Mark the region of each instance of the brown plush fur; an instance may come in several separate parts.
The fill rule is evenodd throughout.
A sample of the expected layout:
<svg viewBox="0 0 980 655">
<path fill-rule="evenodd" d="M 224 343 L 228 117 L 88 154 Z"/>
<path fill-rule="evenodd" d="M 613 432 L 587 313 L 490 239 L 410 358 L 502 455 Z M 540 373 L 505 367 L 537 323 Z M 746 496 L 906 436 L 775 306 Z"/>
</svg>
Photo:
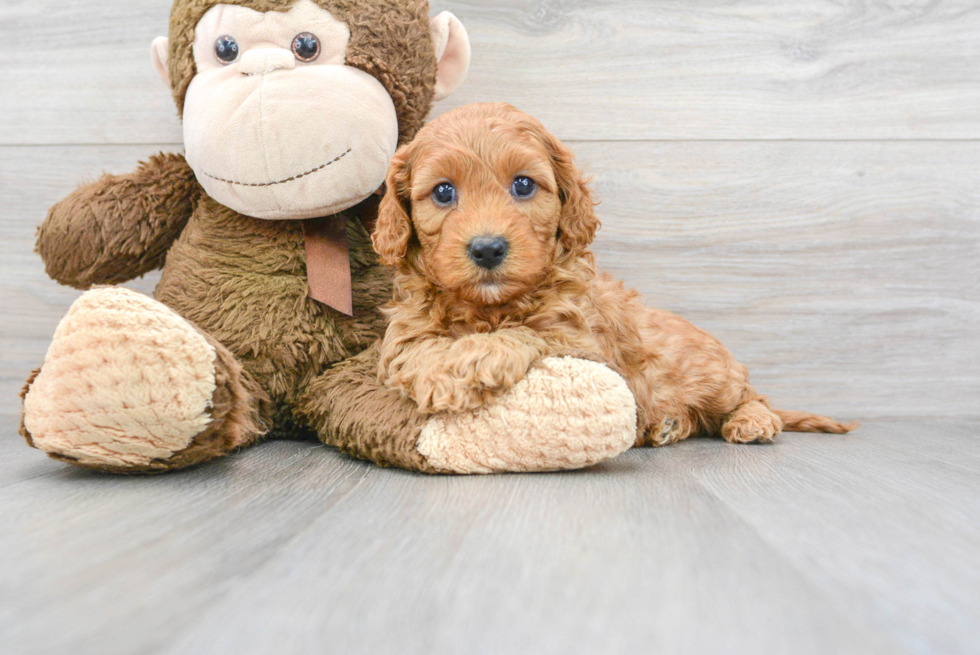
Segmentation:
<svg viewBox="0 0 980 655">
<path fill-rule="evenodd" d="M 241 362 L 245 370 L 254 377 L 276 402 L 292 406 L 311 380 L 333 364 L 364 350 L 384 333 L 384 319 L 378 307 L 391 296 L 391 270 L 378 265 L 365 229 L 352 213 L 348 219 L 354 301 L 354 317 L 345 316 L 308 297 L 303 224 L 296 222 L 273 222 L 244 217 L 205 196 L 178 241 L 172 247 L 155 297 L 229 348 Z"/>
<path fill-rule="evenodd" d="M 329 11 L 339 20 L 347 24 L 351 31 L 351 40 L 348 47 L 347 64 L 364 71 L 380 81 L 394 101 L 398 117 L 401 143 L 407 143 L 422 126 L 431 106 L 435 87 L 436 71 L 429 17 L 429 4 L 427 0 L 315 0 L 316 4 Z M 195 27 L 207 11 L 219 4 L 233 4 L 264 12 L 289 10 L 296 0 L 177 0 L 170 18 L 170 51 L 168 65 L 178 112 L 182 115 L 187 89 L 196 73 L 192 50 Z"/>
<path fill-rule="evenodd" d="M 62 283 L 82 290 L 97 284 L 115 284 L 129 280 L 161 267 L 170 246 L 184 228 L 203 192 L 182 155 L 160 154 L 141 164 L 134 173 L 120 176 L 106 175 L 96 182 L 81 188 L 53 207 L 37 233 L 37 250 L 45 263 L 48 275 Z"/>
<path fill-rule="evenodd" d="M 38 232 L 37 248 L 52 279 L 80 289 L 126 281 L 163 266 L 163 276 L 154 296 L 200 330 L 218 350 L 218 381 L 211 426 L 184 452 L 152 469 L 161 470 L 196 464 L 255 442 L 261 435 L 290 436 L 318 430 L 321 440 L 380 463 L 425 469 L 413 447 L 421 428 L 397 395 L 379 393 L 376 405 L 365 407 L 359 385 L 352 384 L 352 375 L 369 387 L 377 382 L 373 372 L 350 367 L 331 373 L 330 367 L 368 348 L 383 335 L 384 318 L 378 308 L 392 297 L 391 270 L 380 265 L 364 226 L 373 224 L 376 203 L 370 200 L 346 212 L 351 259 L 354 317 L 348 317 L 308 298 L 304 225 L 297 221 L 263 221 L 238 214 L 206 196 L 182 155 L 161 155 L 152 158 L 131 175 L 108 176 L 77 190 L 52 209 Z M 352 28 L 348 63 L 376 76 L 390 92 L 398 114 L 401 139 L 408 142 L 420 127 L 432 101 L 436 67 L 426 0 L 317 0 Z M 195 72 L 191 49 L 195 24 L 219 0 L 176 0 L 172 13 L 170 67 L 178 107 Z M 292 0 L 245 0 L 234 3 L 262 11 L 288 11 Z M 388 445 L 378 450 L 379 431 L 364 430 L 363 449 L 355 426 L 361 421 L 392 431 Z M 391 423 L 382 425 L 374 417 L 391 413 Z M 314 380 L 327 397 L 308 391 Z M 339 404 L 338 415 L 328 417 L 332 401 Z"/>
<path fill-rule="evenodd" d="M 321 435 L 331 435 L 330 444 L 353 456 L 369 460 L 386 467 L 397 467 L 428 473 L 448 473 L 432 468 L 416 449 L 416 443 L 427 417 L 419 413 L 417 407 L 397 392 L 381 384 L 377 378 L 378 350 L 376 344 L 366 351 L 333 367 L 330 371 L 311 382 L 299 404 L 299 411 L 305 420 Z"/>
<path fill-rule="evenodd" d="M 568 350 L 593 353 L 624 376 L 635 396 L 641 415 L 637 445 L 666 445 L 698 433 L 719 434 L 731 442 L 770 441 L 783 429 L 844 433 L 854 427 L 800 412 L 774 412 L 749 383 L 747 370 L 713 337 L 670 312 L 643 307 L 639 295 L 596 268 L 589 246 L 599 226 L 591 192 L 573 163 L 573 154 L 534 119 L 507 105 L 473 105 L 448 113 L 427 127 L 395 157 L 373 242 L 385 262 L 398 265 L 388 330 L 381 346 L 379 373 L 387 384 L 416 400 L 423 412 L 460 411 L 485 405 L 524 377 L 532 363 L 542 357 Z M 511 246 L 501 267 L 488 272 L 469 261 L 466 247 L 474 237 L 504 236 Z M 517 175 L 532 177 L 540 187 L 532 198 L 521 200 L 510 195 L 511 184 Z M 440 207 L 430 198 L 434 187 L 451 181 L 460 196 L 454 207 Z"/>
</svg>

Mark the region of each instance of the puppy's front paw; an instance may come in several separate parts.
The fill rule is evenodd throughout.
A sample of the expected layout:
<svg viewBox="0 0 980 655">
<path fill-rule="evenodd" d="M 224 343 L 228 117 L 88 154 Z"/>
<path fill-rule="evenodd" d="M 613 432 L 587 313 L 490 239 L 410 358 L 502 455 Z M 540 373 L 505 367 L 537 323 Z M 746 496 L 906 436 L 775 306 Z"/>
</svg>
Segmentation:
<svg viewBox="0 0 980 655">
<path fill-rule="evenodd" d="M 442 371 L 419 375 L 415 380 L 409 395 L 417 404 L 421 413 L 428 414 L 443 412 L 462 412 L 483 407 L 491 402 L 493 396 L 480 385 L 467 378 L 459 377 Z"/>
<path fill-rule="evenodd" d="M 535 351 L 518 347 L 507 342 L 501 348 L 499 336 L 479 334 L 465 337 L 456 342 L 446 359 L 417 374 L 412 383 L 411 395 L 423 413 L 454 412 L 463 412 L 492 405 L 496 398 L 508 392 L 525 377 L 536 355 Z"/>
</svg>

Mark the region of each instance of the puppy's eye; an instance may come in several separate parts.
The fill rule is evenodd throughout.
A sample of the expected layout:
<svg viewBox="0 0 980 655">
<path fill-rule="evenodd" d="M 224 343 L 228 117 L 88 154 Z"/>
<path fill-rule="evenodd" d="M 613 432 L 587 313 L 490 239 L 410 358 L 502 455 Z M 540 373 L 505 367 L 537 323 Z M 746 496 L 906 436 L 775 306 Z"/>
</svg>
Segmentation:
<svg viewBox="0 0 980 655">
<path fill-rule="evenodd" d="M 527 199 L 533 196 L 537 188 L 537 184 L 531 178 L 524 176 L 518 176 L 513 183 L 511 191 L 514 196 L 521 199 Z"/>
<path fill-rule="evenodd" d="M 435 187 L 432 193 L 433 200 L 438 206 L 447 207 L 456 203 L 457 199 L 457 193 L 455 187 L 450 183 L 441 183 Z"/>
<path fill-rule="evenodd" d="M 236 40 L 230 36 L 226 35 L 218 38 L 215 44 L 215 56 L 222 64 L 229 64 L 235 62 L 239 56 L 239 46 Z"/>
<path fill-rule="evenodd" d="M 308 32 L 304 32 L 295 37 L 292 44 L 292 50 L 297 59 L 303 62 L 311 62 L 317 59 L 320 54 L 321 49 L 319 39 L 313 34 Z"/>
</svg>

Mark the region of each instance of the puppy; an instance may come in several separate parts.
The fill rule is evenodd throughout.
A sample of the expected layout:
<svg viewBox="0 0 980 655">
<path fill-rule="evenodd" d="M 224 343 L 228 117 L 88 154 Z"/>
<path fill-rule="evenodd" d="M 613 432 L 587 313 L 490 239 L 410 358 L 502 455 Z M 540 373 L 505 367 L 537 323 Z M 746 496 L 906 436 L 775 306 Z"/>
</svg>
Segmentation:
<svg viewBox="0 0 980 655">
<path fill-rule="evenodd" d="M 772 441 L 782 430 L 845 433 L 856 427 L 802 412 L 774 411 L 749 383 L 748 372 L 715 338 L 670 312 L 644 307 L 637 293 L 598 269 L 589 248 L 599 226 L 590 189 L 574 165 L 572 153 L 533 118 L 506 104 L 478 104 L 451 111 L 423 129 L 393 160 L 372 241 L 384 264 L 397 266 L 394 300 L 387 310 L 389 325 L 381 347 L 379 378 L 415 400 L 422 412 L 463 411 L 487 405 L 522 379 L 535 362 L 545 356 L 572 355 L 601 361 L 623 375 L 636 398 L 639 419 L 637 445 L 663 446 L 697 434 L 719 434 L 732 443 Z"/>
</svg>

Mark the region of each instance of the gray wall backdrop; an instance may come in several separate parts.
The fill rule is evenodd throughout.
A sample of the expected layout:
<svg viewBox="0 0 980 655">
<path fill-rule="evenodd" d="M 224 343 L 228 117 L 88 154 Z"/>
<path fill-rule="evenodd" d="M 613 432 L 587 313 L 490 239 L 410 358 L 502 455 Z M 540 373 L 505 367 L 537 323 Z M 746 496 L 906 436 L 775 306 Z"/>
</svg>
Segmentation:
<svg viewBox="0 0 980 655">
<path fill-rule="evenodd" d="M 753 0 L 496 0 L 432 3 L 457 14 L 470 30 L 475 52 L 470 78 L 458 94 L 435 111 L 477 101 L 506 101 L 534 114 L 576 150 L 582 166 L 594 174 L 604 226 L 595 247 L 601 264 L 642 291 L 650 303 L 679 312 L 720 337 L 751 368 L 756 385 L 779 404 L 858 418 L 980 416 L 980 4 L 972 0 L 800 0 L 788 2 Z M 157 150 L 180 150 L 181 130 L 169 95 L 149 65 L 149 42 L 166 30 L 169 0 L 1 0 L 0 5 L 0 382 L 0 413 L 15 412 L 21 380 L 42 360 L 55 326 L 77 293 L 50 282 L 32 249 L 34 231 L 50 205 L 103 170 L 121 174 Z M 150 292 L 153 278 L 132 285 Z"/>
</svg>

